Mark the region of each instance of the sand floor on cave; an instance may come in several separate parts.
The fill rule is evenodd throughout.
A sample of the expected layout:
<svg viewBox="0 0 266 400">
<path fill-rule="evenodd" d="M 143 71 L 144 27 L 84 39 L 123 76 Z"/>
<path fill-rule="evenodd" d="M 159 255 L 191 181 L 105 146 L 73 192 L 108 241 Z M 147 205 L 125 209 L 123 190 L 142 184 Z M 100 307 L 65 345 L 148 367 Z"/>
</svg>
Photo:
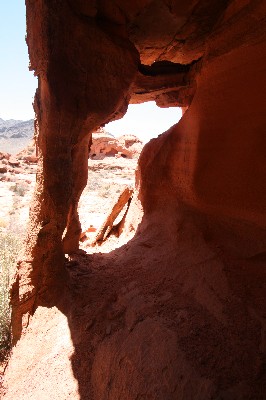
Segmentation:
<svg viewBox="0 0 266 400">
<path fill-rule="evenodd" d="M 257 349 L 265 344 L 265 337 L 261 336 L 255 309 L 265 310 L 265 260 L 261 258 L 244 260 L 230 257 L 214 244 L 206 242 L 192 222 L 189 215 L 182 220 L 181 228 L 176 232 L 176 221 L 167 218 L 168 224 L 160 226 L 161 231 L 151 226 L 118 247 L 115 239 L 102 247 L 82 250 L 67 259 L 65 266 L 69 280 L 61 301 L 52 308 L 38 308 L 25 335 L 15 348 L 6 371 L 3 386 L 6 400 L 57 399 L 67 398 L 87 400 L 92 397 L 93 390 L 103 394 L 109 391 L 109 382 L 113 381 L 114 398 L 119 398 L 120 389 L 127 390 L 134 381 L 133 390 L 141 393 L 144 386 L 141 376 L 145 376 L 149 390 L 161 390 L 158 398 L 165 398 L 163 390 L 176 391 L 176 381 L 171 369 L 182 368 L 181 386 L 186 387 L 188 391 L 184 398 L 197 398 L 198 388 L 204 388 L 204 398 L 211 398 L 216 389 L 216 377 L 219 373 L 219 384 L 226 386 L 229 378 L 237 382 L 249 379 L 250 386 L 243 389 L 252 391 L 256 382 L 256 373 L 261 373 L 263 365 L 257 363 Z M 80 202 L 80 215 L 83 228 L 93 225 L 97 228 L 110 208 L 110 200 L 124 184 L 133 184 L 135 160 L 106 160 L 89 162 L 89 180 Z M 166 386 L 157 387 L 158 376 L 165 376 Z M 229 394 L 234 399 L 237 391 L 236 385 Z M 20 212 L 27 210 L 28 204 L 21 203 Z M 250 311 L 247 317 L 245 305 L 248 299 Z M 173 232 L 177 233 L 178 247 L 173 239 Z M 28 197 L 34 188 L 29 183 Z M 197 385 L 190 385 L 191 378 Z M 222 356 L 226 348 L 226 359 Z M 160 244 L 164 236 L 164 246 Z M 103 186 L 98 185 L 101 178 Z"/>
</svg>

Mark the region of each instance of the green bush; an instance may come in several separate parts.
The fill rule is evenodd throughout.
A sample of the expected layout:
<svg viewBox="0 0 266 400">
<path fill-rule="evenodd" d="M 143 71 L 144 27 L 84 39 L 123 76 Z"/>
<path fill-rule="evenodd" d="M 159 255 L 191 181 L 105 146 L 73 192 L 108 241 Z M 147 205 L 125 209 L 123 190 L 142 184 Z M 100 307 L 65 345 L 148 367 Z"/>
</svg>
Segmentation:
<svg viewBox="0 0 266 400">
<path fill-rule="evenodd" d="M 9 290 L 10 278 L 12 271 L 14 271 L 15 266 L 18 255 L 19 245 L 19 241 L 17 237 L 6 232 L 0 231 L 0 362 L 4 360 L 7 356 L 9 352 L 11 343 L 10 321 L 11 311 L 9 301 Z"/>
</svg>

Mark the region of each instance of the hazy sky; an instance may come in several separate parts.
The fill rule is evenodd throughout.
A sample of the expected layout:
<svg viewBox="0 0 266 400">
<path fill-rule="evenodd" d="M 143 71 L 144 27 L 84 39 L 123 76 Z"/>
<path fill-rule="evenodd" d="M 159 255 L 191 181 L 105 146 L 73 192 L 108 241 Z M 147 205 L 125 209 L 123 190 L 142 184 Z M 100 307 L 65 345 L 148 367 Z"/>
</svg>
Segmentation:
<svg viewBox="0 0 266 400">
<path fill-rule="evenodd" d="M 25 7 L 24 0 L 0 0 L 0 53 L 1 57 L 0 62 L 0 117 L 4 119 L 20 119 L 25 120 L 33 118 L 33 114 L 32 103 L 37 83 L 37 79 L 33 77 L 33 72 L 28 72 L 28 56 L 27 47 L 25 41 Z"/>
<path fill-rule="evenodd" d="M 37 80 L 34 76 L 28 69 L 28 52 L 25 40 L 26 31 L 25 12 L 25 7 L 24 0 L 0 0 L 0 53 L 1 57 L 0 62 L 0 118 L 5 119 L 17 119 L 26 120 L 34 117 L 32 105 L 34 95 L 37 84 Z M 116 135 L 131 133 L 135 134 L 145 141 L 163 132 L 179 120 L 181 113 L 178 108 L 159 109 L 154 102 L 150 102 L 139 105 L 130 105 L 126 116 L 121 120 L 108 124 L 105 128 L 110 132 Z"/>
<path fill-rule="evenodd" d="M 180 108 L 161 108 L 157 107 L 155 102 L 148 102 L 143 104 L 129 105 L 128 110 L 124 117 L 120 120 L 109 123 L 105 128 L 106 130 L 115 135 L 130 134 L 136 134 L 142 141 L 147 142 L 147 141 L 168 129 L 181 118 L 182 113 Z"/>
</svg>

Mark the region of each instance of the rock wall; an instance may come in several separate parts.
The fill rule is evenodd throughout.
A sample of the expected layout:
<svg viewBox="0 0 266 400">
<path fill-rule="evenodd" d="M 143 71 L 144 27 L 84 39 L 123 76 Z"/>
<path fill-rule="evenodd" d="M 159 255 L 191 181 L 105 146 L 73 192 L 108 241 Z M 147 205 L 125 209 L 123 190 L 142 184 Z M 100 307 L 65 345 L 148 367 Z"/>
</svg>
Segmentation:
<svg viewBox="0 0 266 400">
<path fill-rule="evenodd" d="M 207 1 L 141 1 L 128 3 L 121 0 L 100 2 L 39 0 L 27 0 L 28 28 L 28 42 L 32 66 L 39 78 L 39 88 L 35 100 L 40 158 L 38 179 L 25 260 L 21 261 L 12 294 L 13 312 L 13 333 L 16 341 L 27 324 L 30 316 L 40 304 L 55 305 L 67 316 L 75 351 L 72 357 L 72 370 L 79 383 L 79 392 L 71 398 L 118 399 L 264 399 L 266 391 L 265 302 L 266 205 L 265 162 L 266 18 L 266 5 L 257 0 Z M 87 150 L 92 130 L 123 114 L 130 99 L 134 102 L 155 99 L 159 105 L 175 104 L 188 108 L 179 123 L 144 147 L 139 163 L 136 193 L 128 212 L 124 234 L 131 232 L 131 241 L 112 255 L 99 256 L 93 267 L 89 258 L 84 272 L 84 259 L 73 265 L 72 276 L 64 263 L 64 253 L 75 252 L 80 231 L 76 206 L 87 177 Z M 15 371 L 18 349 L 7 374 L 7 386 L 12 381 L 12 364 Z M 74 322 L 83 318 L 84 322 L 78 329 Z M 13 392 L 18 394 L 18 386 L 13 387 Z M 79 273 L 86 280 L 78 281 Z"/>
<path fill-rule="evenodd" d="M 197 79 L 197 90 L 191 105 L 178 124 L 162 135 L 146 145 L 140 161 L 141 199 L 148 211 L 157 208 L 157 204 L 168 199 L 167 203 L 181 201 L 207 214 L 222 218 L 233 218 L 261 228 L 265 227 L 266 222 L 265 207 L 266 194 L 264 181 L 266 169 L 264 149 L 266 145 L 264 131 L 265 119 L 263 95 L 261 88 L 266 88 L 265 69 L 265 44 L 259 42 L 233 49 L 229 53 L 204 60 L 201 71 Z M 167 192 L 167 187 L 171 187 L 171 191 L 162 201 L 162 193 Z M 258 102 L 254 110 L 253 102 L 255 95 Z"/>
<path fill-rule="evenodd" d="M 27 9 L 28 43 L 31 63 L 39 82 L 34 105 L 38 123 L 38 150 L 40 159 L 35 198 L 31 211 L 31 222 L 25 255 L 25 260 L 21 261 L 12 294 L 12 300 L 15 322 L 13 330 L 14 338 L 19 337 L 22 327 L 22 315 L 33 312 L 36 296 L 40 296 L 38 303 L 51 304 L 58 295 L 58 287 L 64 279 L 62 272 L 64 254 L 78 249 L 78 241 L 81 230 L 77 212 L 78 201 L 87 180 L 88 145 L 91 132 L 101 124 L 123 115 L 126 109 L 129 87 L 136 72 L 138 61 L 138 53 L 130 42 L 122 33 L 121 37 L 112 39 L 110 32 L 106 32 L 93 19 L 89 25 L 84 18 L 73 10 L 71 4 L 49 0 L 32 1 L 26 1 Z M 68 21 L 66 29 L 62 29 L 62 20 Z M 65 240 L 61 239 L 66 227 Z"/>
</svg>

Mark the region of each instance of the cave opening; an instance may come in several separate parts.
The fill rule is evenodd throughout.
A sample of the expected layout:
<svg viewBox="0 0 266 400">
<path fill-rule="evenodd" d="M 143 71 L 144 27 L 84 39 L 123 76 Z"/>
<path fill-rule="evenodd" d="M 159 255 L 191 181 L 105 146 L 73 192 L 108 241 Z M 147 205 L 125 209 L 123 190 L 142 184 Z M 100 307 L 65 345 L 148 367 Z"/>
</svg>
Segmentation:
<svg viewBox="0 0 266 400">
<path fill-rule="evenodd" d="M 181 108 L 177 107 L 169 107 L 161 108 L 156 105 L 155 101 L 150 101 L 140 104 L 130 104 L 126 113 L 122 119 L 108 123 L 104 128 L 110 133 L 116 136 L 124 134 L 132 134 L 137 136 L 143 143 L 147 143 L 151 139 L 156 137 L 160 134 L 164 132 L 180 120 L 182 112 Z"/>
<path fill-rule="evenodd" d="M 139 104 L 130 104 L 126 113 L 123 118 L 109 123 L 92 134 L 92 141 L 89 152 L 88 163 L 88 180 L 86 185 L 80 198 L 78 210 L 82 231 L 80 241 L 80 246 L 87 251 L 93 251 L 91 246 L 95 244 L 97 233 L 101 228 L 108 215 L 112 212 L 113 207 L 119 202 L 124 201 L 119 210 L 119 212 L 112 223 L 112 231 L 119 237 L 118 227 L 121 223 L 126 213 L 133 194 L 131 194 L 129 199 L 119 200 L 126 188 L 132 192 L 135 185 L 135 176 L 139 157 L 144 146 L 150 140 L 157 137 L 166 131 L 180 120 L 182 113 L 182 109 L 178 107 L 168 107 L 162 108 L 158 107 L 154 101 L 151 101 Z"/>
<path fill-rule="evenodd" d="M 265 230 L 265 98 L 266 78 L 265 7 L 255 0 L 214 2 L 204 0 L 183 2 L 165 0 L 132 2 L 27 0 L 28 43 L 32 68 L 38 76 L 39 85 L 34 104 L 38 122 L 39 165 L 35 195 L 32 205 L 27 248 L 18 268 L 11 295 L 14 342 L 19 340 L 9 363 L 4 383 L 7 388 L 5 399 L 25 398 L 31 389 L 31 397 L 109 400 L 139 398 L 208 400 L 213 398 L 260 399 L 266 394 L 265 353 L 265 292 L 266 288 L 265 269 L 266 253 Z M 139 159 L 135 189 L 124 227 L 134 235 L 128 243 L 105 254 L 101 251 L 88 254 L 78 250 L 81 229 L 79 221 L 78 204 L 87 181 L 88 167 L 88 140 L 96 128 L 123 115 L 129 101 L 135 104 L 151 100 L 163 107 L 175 104 L 188 110 L 178 124 L 144 146 Z M 126 153 L 111 146 L 106 158 L 127 162 Z M 107 172 L 106 160 L 100 159 L 105 184 L 113 186 L 115 180 Z M 93 149 L 89 178 L 93 173 L 97 152 Z M 92 191 L 98 192 L 99 177 L 95 176 Z M 125 205 L 130 202 L 131 190 L 122 197 Z M 120 169 L 116 166 L 116 176 L 122 178 Z M 171 74 L 164 73 L 169 65 L 171 61 Z M 62 233 L 67 224 L 67 229 L 62 244 Z M 155 61 L 160 68 L 148 67 Z M 106 191 L 107 205 L 111 195 Z M 179 64 L 187 66 L 180 71 Z"/>
</svg>

